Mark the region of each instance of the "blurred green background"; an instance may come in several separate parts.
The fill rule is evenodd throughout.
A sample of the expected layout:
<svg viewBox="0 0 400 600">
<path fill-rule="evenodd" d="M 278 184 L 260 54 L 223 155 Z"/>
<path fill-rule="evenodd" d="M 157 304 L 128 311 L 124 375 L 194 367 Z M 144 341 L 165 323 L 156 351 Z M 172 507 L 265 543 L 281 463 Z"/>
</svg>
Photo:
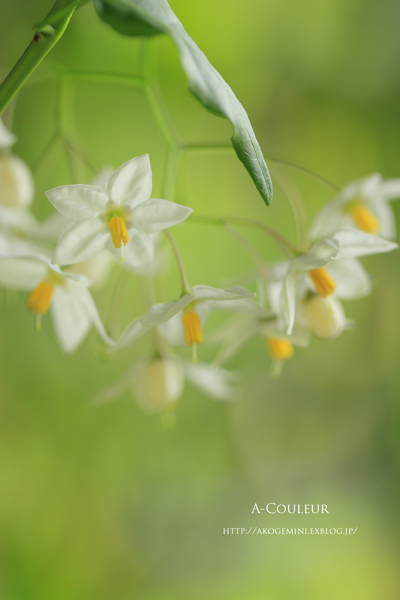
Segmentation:
<svg viewBox="0 0 400 600">
<path fill-rule="evenodd" d="M 158 418 L 143 414 L 128 392 L 117 402 L 93 409 L 87 399 L 116 379 L 133 360 L 146 355 L 151 343 L 146 339 L 107 362 L 100 359 L 96 335 L 92 332 L 74 357 L 65 357 L 57 346 L 48 317 L 40 334 L 36 334 L 22 294 L 7 294 L 1 308 L 0 421 L 0 596 L 2 600 L 217 599 L 397 600 L 399 596 L 399 445 L 400 271 L 397 252 L 364 261 L 376 281 L 370 298 L 344 305 L 348 316 L 357 320 L 357 328 L 328 343 L 314 341 L 308 351 L 298 350 L 280 380 L 271 380 L 264 340 L 256 339 L 228 366 L 243 369 L 243 400 L 235 404 L 216 403 L 187 387 L 178 409 L 175 427 L 163 428 Z M 303 0 L 196 1 L 172 0 L 171 5 L 187 29 L 244 104 L 266 156 L 279 156 L 307 166 L 340 185 L 378 170 L 386 177 L 399 177 L 400 102 L 399 35 L 400 4 L 392 0 Z M 14 151 L 33 166 L 53 132 L 60 99 L 56 68 L 128 75 L 137 73 L 140 42 L 118 36 L 86 6 L 78 11 L 59 44 L 20 93 L 14 110 L 14 129 L 20 139 Z M 99 170 L 105 163 L 116 167 L 138 154 L 150 153 L 154 176 L 154 195 L 159 195 L 166 148 L 142 93 L 125 85 L 80 82 L 62 95 L 65 131 L 79 138 L 86 154 Z M 233 151 L 191 153 L 182 159 L 174 198 L 203 214 L 237 214 L 262 219 L 289 236 L 295 235 L 289 210 L 278 184 L 271 209 L 265 206 Z M 226 233 L 212 227 L 187 223 L 174 229 L 192 282 L 221 286 L 253 268 L 251 260 Z M 154 44 L 162 92 L 181 136 L 188 141 L 227 141 L 231 134 L 230 124 L 209 114 L 188 94 L 176 51 L 169 39 L 158 38 Z M 0 64 L 5 73 L 16 61 L 32 36 L 32 24 L 41 21 L 52 4 L 48 0 L 3 2 L 0 12 Z M 38 218 L 51 213 L 43 191 L 72 181 L 63 144 L 57 142 L 35 171 L 37 191 L 33 209 Z M 359 527 L 356 536 L 223 536 L 223 527 Z M 329 504 L 330 516 L 251 516 L 255 502 L 264 507 L 267 502 Z M 330 196 L 329 190 L 300 172 L 290 171 L 305 199 L 310 218 Z M 121 308 L 119 328 L 143 308 L 138 289 L 133 279 Z M 106 321 L 118 267 L 107 289 L 94 294 Z M 278 250 L 261 235 L 248 232 L 265 258 L 280 258 Z M 163 300 L 178 294 L 178 280 L 172 263 Z M 72 156 L 77 175 L 88 179 L 91 173 Z M 200 356 L 213 356 L 205 348 Z"/>
</svg>

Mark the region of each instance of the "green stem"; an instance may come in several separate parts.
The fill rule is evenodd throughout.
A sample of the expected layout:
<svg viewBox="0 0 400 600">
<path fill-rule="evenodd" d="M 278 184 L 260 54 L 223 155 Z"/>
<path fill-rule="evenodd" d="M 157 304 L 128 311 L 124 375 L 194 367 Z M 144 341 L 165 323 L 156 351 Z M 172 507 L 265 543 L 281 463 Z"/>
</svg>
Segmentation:
<svg viewBox="0 0 400 600">
<path fill-rule="evenodd" d="M 268 156 L 268 160 L 303 172 L 312 177 L 330 189 L 338 193 L 342 190 L 340 187 L 326 178 L 320 175 L 307 167 L 306 167 L 285 159 L 279 159 L 272 156 Z"/>
<path fill-rule="evenodd" d="M 264 261 L 262 257 L 251 243 L 240 233 L 230 225 L 227 223 L 225 223 L 224 228 L 245 248 L 248 253 L 253 259 L 258 269 L 262 275 L 268 275 L 268 271 Z"/>
<path fill-rule="evenodd" d="M 48 53 L 62 36 L 78 4 L 69 0 L 57 0 L 44 21 L 59 12 L 58 19 L 52 25 L 51 30 L 37 31 L 33 39 L 19 60 L 3 82 L 0 87 L 0 114 L 2 113 L 22 86 Z"/>
<path fill-rule="evenodd" d="M 305 204 L 300 192 L 292 179 L 285 169 L 280 164 L 276 163 L 272 168 L 272 176 L 276 178 L 288 202 L 293 218 L 297 235 L 297 244 L 302 250 L 306 251 L 308 246 L 308 237 L 307 232 L 308 228 L 307 215 Z"/>
<path fill-rule="evenodd" d="M 191 221 L 201 223 L 205 223 L 224 226 L 228 223 L 233 224 L 238 224 L 247 225 L 262 230 L 273 239 L 280 247 L 285 254 L 290 258 L 303 254 L 303 253 L 286 238 L 275 230 L 260 222 L 251 218 L 230 216 L 220 218 L 193 214 L 189 218 L 189 222 Z"/>
<path fill-rule="evenodd" d="M 191 294 L 191 288 L 187 276 L 183 260 L 177 245 L 170 231 L 167 228 L 164 232 L 169 242 L 177 263 L 181 281 L 182 294 Z"/>
</svg>

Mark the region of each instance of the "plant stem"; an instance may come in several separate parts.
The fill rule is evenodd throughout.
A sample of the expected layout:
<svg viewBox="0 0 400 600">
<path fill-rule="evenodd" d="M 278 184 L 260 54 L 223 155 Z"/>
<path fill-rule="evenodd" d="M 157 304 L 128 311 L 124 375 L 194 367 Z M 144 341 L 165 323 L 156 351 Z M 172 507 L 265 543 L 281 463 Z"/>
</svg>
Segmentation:
<svg viewBox="0 0 400 600">
<path fill-rule="evenodd" d="M 337 193 L 341 191 L 340 187 L 326 178 L 320 175 L 307 167 L 305 167 L 294 162 L 284 159 L 279 159 L 269 155 L 268 160 L 303 172 L 309 175 L 315 179 L 322 183 L 327 187 Z"/>
<path fill-rule="evenodd" d="M 252 244 L 240 233 L 237 230 L 227 223 L 224 226 L 225 230 L 229 232 L 246 250 L 253 259 L 257 267 L 261 274 L 268 275 L 268 271 L 265 264 L 264 260 Z"/>
<path fill-rule="evenodd" d="M 276 163 L 273 167 L 272 174 L 278 182 L 288 202 L 293 218 L 297 235 L 297 244 L 301 250 L 306 251 L 308 246 L 308 239 L 307 232 L 308 228 L 307 213 L 304 201 L 299 190 L 290 176 L 287 172 L 280 164 Z"/>
<path fill-rule="evenodd" d="M 181 280 L 182 294 L 191 293 L 191 288 L 187 276 L 182 257 L 179 250 L 177 245 L 170 231 L 167 228 L 164 232 L 170 244 L 176 260 L 178 267 L 180 275 Z"/>
<path fill-rule="evenodd" d="M 56 44 L 63 34 L 77 6 L 77 2 L 69 0 L 57 0 L 45 20 L 58 13 L 60 14 L 49 30 L 39 31 L 36 32 L 31 42 L 21 57 L 0 86 L 0 114 L 2 113 L 25 82 L 52 48 Z"/>
<path fill-rule="evenodd" d="M 260 222 L 251 218 L 230 216 L 217 218 L 209 216 L 192 214 L 189 218 L 192 222 L 207 223 L 221 226 L 225 226 L 227 223 L 247 225 L 261 230 L 274 239 L 286 255 L 290 258 L 292 258 L 303 253 L 286 238 L 275 230 Z"/>
</svg>

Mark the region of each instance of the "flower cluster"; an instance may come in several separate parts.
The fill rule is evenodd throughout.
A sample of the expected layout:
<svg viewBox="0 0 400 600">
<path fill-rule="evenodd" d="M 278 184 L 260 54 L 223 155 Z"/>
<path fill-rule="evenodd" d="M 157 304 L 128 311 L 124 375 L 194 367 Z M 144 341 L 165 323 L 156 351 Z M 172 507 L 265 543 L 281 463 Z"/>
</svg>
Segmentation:
<svg viewBox="0 0 400 600">
<path fill-rule="evenodd" d="M 289 255 L 285 261 L 267 264 L 258 256 L 257 294 L 239 285 L 225 289 L 189 284 L 182 257 L 169 229 L 190 217 L 190 208 L 163 199 L 151 198 L 152 174 L 148 155 L 134 158 L 116 170 L 104 169 L 90 184 L 66 185 L 46 191 L 46 196 L 57 212 L 40 224 L 28 210 L 34 194 L 32 176 L 26 164 L 9 151 L 16 137 L 0 122 L 0 282 L 3 287 L 28 292 L 27 308 L 34 315 L 37 330 L 42 317 L 50 310 L 57 339 L 65 352 L 75 351 L 93 325 L 111 355 L 129 346 L 148 333 L 153 332 L 154 354 L 134 364 L 122 378 L 95 397 L 100 402 L 113 398 L 130 386 L 139 403 L 150 412 L 166 411 L 174 407 L 182 395 L 186 380 L 211 397 L 227 401 L 237 397 L 237 373 L 226 370 L 223 365 L 254 337 L 261 336 L 265 339 L 272 362 L 271 374 L 280 375 L 284 362 L 293 357 L 294 346 L 307 347 L 312 336 L 325 340 L 334 338 L 353 325 L 346 317 L 341 301 L 363 297 L 371 293 L 371 279 L 359 259 L 367 255 L 391 251 L 396 248 L 394 220 L 389 201 L 400 196 L 400 180 L 383 181 L 377 174 L 348 186 L 320 211 L 310 229 L 308 245 L 300 250 L 278 233 L 255 221 L 285 247 Z M 163 230 L 171 245 L 181 277 L 182 290 L 179 297 L 169 302 L 150 304 L 145 313 L 133 319 L 119 336 L 113 337 L 103 324 L 88 287 L 107 280 L 113 261 L 120 261 L 127 274 L 151 275 L 161 263 L 159 237 Z M 210 333 L 206 331 L 207 317 L 212 310 L 236 313 L 217 330 Z M 198 346 L 204 344 L 219 344 L 213 364 L 197 360 Z M 246 249 L 252 247 L 249 241 L 231 228 Z M 179 350 L 185 346 L 191 347 L 192 361 Z M 229 219 L 219 219 L 218 224 L 229 227 Z"/>
</svg>

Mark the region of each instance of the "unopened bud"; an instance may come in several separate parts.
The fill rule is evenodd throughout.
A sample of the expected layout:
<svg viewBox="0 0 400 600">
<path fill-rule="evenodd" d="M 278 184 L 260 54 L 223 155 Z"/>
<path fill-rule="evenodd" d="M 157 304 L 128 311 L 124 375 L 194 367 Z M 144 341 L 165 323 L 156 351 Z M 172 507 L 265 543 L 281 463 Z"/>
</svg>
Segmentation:
<svg viewBox="0 0 400 600">
<path fill-rule="evenodd" d="M 34 197 L 34 184 L 32 175 L 26 163 L 16 156 L 8 154 L 0 158 L 0 204 L 10 207 L 29 207 Z"/>
<path fill-rule="evenodd" d="M 143 369 L 135 384 L 135 391 L 139 402 L 143 408 L 150 412 L 165 410 L 171 409 L 179 399 L 183 391 L 184 383 L 184 371 L 181 363 L 177 360 L 170 358 L 157 358 L 148 362 Z"/>
<path fill-rule="evenodd" d="M 310 330 L 315 336 L 321 339 L 328 339 L 336 337 L 342 333 L 346 323 L 346 319 L 342 305 L 337 299 L 331 296 L 324 298 L 318 295 L 314 295 L 304 304 L 303 314 Z"/>
</svg>

